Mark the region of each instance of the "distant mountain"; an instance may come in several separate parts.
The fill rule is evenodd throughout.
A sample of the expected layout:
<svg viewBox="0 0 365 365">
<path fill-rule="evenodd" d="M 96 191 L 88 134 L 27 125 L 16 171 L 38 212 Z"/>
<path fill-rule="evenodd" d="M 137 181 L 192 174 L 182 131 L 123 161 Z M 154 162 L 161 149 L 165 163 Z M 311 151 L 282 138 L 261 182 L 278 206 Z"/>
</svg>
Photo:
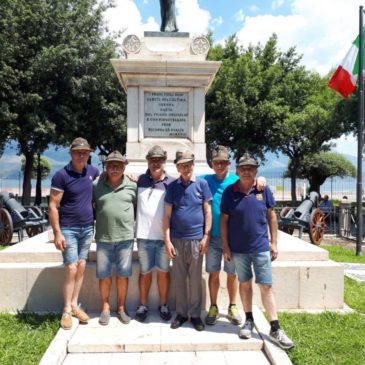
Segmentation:
<svg viewBox="0 0 365 365">
<path fill-rule="evenodd" d="M 21 168 L 21 156 L 17 155 L 17 146 L 16 142 L 11 142 L 6 145 L 4 153 L 0 159 L 0 178 L 11 179 L 18 179 Z M 50 144 L 49 148 L 41 155 L 44 157 L 50 162 L 52 168 L 50 176 L 52 176 L 55 172 L 57 170 L 67 164 L 70 159 L 69 153 L 69 149 L 66 147 L 56 147 Z M 93 153 L 92 156 L 92 160 L 93 164 L 97 166 L 99 162 L 97 154 Z"/>
<path fill-rule="evenodd" d="M 17 156 L 17 144 L 14 142 L 10 142 L 6 147 L 3 155 L 0 159 L 0 178 L 14 179 L 18 179 L 21 168 L 21 156 Z M 287 168 L 289 158 L 281 153 L 276 154 L 270 152 L 265 155 L 266 161 L 260 163 L 259 174 L 266 176 L 279 176 L 281 177 Z M 48 149 L 42 155 L 48 159 L 52 167 L 51 173 L 51 177 L 56 170 L 67 164 L 70 158 L 69 155 L 69 149 L 66 147 L 57 147 L 50 145 Z M 357 157 L 355 156 L 344 154 L 344 156 L 352 162 L 356 168 L 357 165 Z M 95 166 L 99 166 L 99 162 L 97 154 L 93 153 L 92 156 L 92 162 Z M 231 170 L 235 171 L 235 161 L 232 161 Z"/>
</svg>

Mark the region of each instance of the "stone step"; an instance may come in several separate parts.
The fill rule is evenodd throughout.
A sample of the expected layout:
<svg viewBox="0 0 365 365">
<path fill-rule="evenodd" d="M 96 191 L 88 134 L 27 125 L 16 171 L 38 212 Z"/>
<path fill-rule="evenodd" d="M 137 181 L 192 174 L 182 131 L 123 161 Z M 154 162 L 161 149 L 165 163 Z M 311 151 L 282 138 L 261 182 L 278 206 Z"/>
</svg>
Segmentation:
<svg viewBox="0 0 365 365">
<path fill-rule="evenodd" d="M 239 363 L 262 365 L 293 365 L 286 353 L 269 340 L 269 330 L 270 326 L 261 310 L 254 305 L 253 311 L 255 322 L 255 327 L 252 338 L 248 340 L 243 340 L 238 337 L 239 327 L 231 324 L 225 316 L 221 316 L 215 326 L 207 326 L 203 332 L 197 332 L 190 323 L 186 323 L 180 328 L 172 330 L 169 322 L 162 321 L 156 312 L 150 312 L 145 323 L 140 323 L 134 320 L 126 325 L 119 322 L 113 313 L 108 326 L 102 326 L 98 324 L 98 314 L 92 314 L 88 324 L 82 325 L 73 317 L 73 328 L 67 331 L 60 329 L 51 343 L 41 360 L 39 365 L 79 365 L 120 364 L 124 361 L 130 364 L 141 365 L 168 364 L 199 365 L 204 364 L 225 365 Z"/>
<path fill-rule="evenodd" d="M 224 317 L 219 318 L 217 322 L 214 326 L 206 326 L 204 331 L 200 332 L 195 330 L 190 322 L 184 323 L 182 327 L 175 329 L 170 329 L 170 321 L 166 322 L 162 321 L 155 310 L 148 317 L 145 323 L 141 323 L 133 319 L 129 324 L 123 324 L 113 314 L 108 326 L 102 326 L 98 323 L 99 315 L 93 315 L 91 319 L 87 325 L 80 325 L 68 344 L 68 353 L 111 352 L 157 352 L 182 351 L 186 352 L 203 351 L 230 351 L 261 350 L 264 343 L 255 329 L 251 340 L 243 340 L 238 337 L 238 333 L 239 327 L 233 325 Z M 202 313 L 202 320 L 206 314 Z M 132 319 L 135 314 L 131 313 Z"/>
<path fill-rule="evenodd" d="M 115 365 L 125 364 L 142 365 L 168 365 L 172 364 L 177 365 L 221 365 L 244 364 L 267 365 L 271 364 L 265 355 L 263 351 L 218 351 L 214 352 L 208 351 L 200 351 L 198 352 L 182 352 L 138 353 L 107 353 L 79 354 L 68 354 L 65 359 L 62 365 L 98 365 L 102 364 Z"/>
</svg>

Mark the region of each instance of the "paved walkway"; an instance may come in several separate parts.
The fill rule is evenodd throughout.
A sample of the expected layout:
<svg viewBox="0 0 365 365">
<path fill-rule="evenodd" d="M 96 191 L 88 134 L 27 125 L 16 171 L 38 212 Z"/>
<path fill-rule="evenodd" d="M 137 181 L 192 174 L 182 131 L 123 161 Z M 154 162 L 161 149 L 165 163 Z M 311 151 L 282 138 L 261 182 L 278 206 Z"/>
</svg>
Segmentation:
<svg viewBox="0 0 365 365">
<path fill-rule="evenodd" d="M 345 276 L 360 282 L 365 282 L 365 264 L 353 263 L 341 263 L 344 267 L 345 271 Z"/>
</svg>

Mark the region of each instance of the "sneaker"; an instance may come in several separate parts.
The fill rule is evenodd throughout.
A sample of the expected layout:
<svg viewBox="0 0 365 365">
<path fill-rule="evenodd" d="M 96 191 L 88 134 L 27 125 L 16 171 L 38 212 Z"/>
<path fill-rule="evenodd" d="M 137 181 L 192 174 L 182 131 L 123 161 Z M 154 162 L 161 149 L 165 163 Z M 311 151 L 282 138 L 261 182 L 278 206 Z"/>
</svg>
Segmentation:
<svg viewBox="0 0 365 365">
<path fill-rule="evenodd" d="M 211 305 L 209 309 L 208 313 L 205 319 L 205 323 L 208 325 L 214 325 L 219 317 L 219 311 L 217 306 L 215 305 Z"/>
<path fill-rule="evenodd" d="M 61 327 L 65 330 L 68 330 L 72 328 L 72 316 L 71 312 L 63 312 L 60 323 Z"/>
<path fill-rule="evenodd" d="M 235 325 L 239 325 L 242 323 L 242 319 L 239 313 L 237 306 L 234 304 L 229 306 L 227 317 L 230 321 L 231 323 Z"/>
<path fill-rule="evenodd" d="M 117 315 L 119 320 L 124 324 L 128 324 L 130 322 L 131 318 L 127 312 L 128 311 L 119 311 Z"/>
<path fill-rule="evenodd" d="M 110 311 L 105 311 L 101 312 L 99 319 L 99 324 L 102 325 L 108 325 L 110 320 Z"/>
<path fill-rule="evenodd" d="M 240 329 L 238 334 L 241 339 L 250 339 L 252 335 L 252 333 L 254 326 L 254 322 L 251 320 L 246 320 L 244 324 L 241 329 Z"/>
<path fill-rule="evenodd" d="M 170 311 L 168 305 L 162 305 L 160 306 L 159 307 L 159 312 L 161 319 L 165 320 L 163 321 L 168 321 L 170 320 L 172 316 Z"/>
<path fill-rule="evenodd" d="M 140 322 L 144 322 L 147 316 L 148 312 L 148 307 L 144 305 L 140 305 L 137 309 L 135 316 L 135 319 Z"/>
<path fill-rule="evenodd" d="M 82 308 L 78 305 L 79 306 L 74 307 L 73 306 L 71 310 L 72 316 L 76 317 L 79 321 L 83 323 L 87 323 L 89 319 L 89 317 Z"/>
<path fill-rule="evenodd" d="M 282 329 L 278 329 L 277 331 L 270 331 L 270 339 L 277 344 L 283 349 L 287 349 L 285 350 L 292 348 L 294 345 L 293 341 L 288 337 Z"/>
</svg>

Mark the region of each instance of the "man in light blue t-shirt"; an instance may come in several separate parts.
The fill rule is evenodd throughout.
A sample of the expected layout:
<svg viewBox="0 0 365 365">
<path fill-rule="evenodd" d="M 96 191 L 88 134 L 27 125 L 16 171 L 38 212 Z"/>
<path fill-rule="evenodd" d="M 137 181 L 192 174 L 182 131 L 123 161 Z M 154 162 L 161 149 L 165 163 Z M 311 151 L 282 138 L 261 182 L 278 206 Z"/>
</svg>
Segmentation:
<svg viewBox="0 0 365 365">
<path fill-rule="evenodd" d="M 212 225 L 210 242 L 206 258 L 206 270 L 209 274 L 209 279 L 208 283 L 211 303 L 208 313 L 205 319 L 206 325 L 214 325 L 219 317 L 219 310 L 217 306 L 217 297 L 220 284 L 219 277 L 222 259 L 222 249 L 220 229 L 220 207 L 223 191 L 230 185 L 236 182 L 238 178 L 236 175 L 229 172 L 230 162 L 230 158 L 228 150 L 223 146 L 219 146 L 212 151 L 212 166 L 215 173 L 201 176 L 207 181 L 213 197 L 212 204 Z M 224 262 L 224 270 L 227 274 L 227 288 L 230 302 L 228 310 L 228 317 L 233 324 L 237 325 L 241 324 L 242 320 L 236 305 L 236 301 L 238 286 L 237 278 L 233 261 L 229 262 Z"/>
<path fill-rule="evenodd" d="M 209 279 L 208 283 L 211 303 L 208 313 L 205 319 L 206 324 L 210 325 L 214 325 L 219 317 L 219 310 L 217 304 L 217 297 L 220 284 L 219 277 L 223 255 L 221 239 L 220 224 L 220 208 L 222 196 L 225 189 L 239 179 L 237 175 L 229 172 L 230 164 L 230 154 L 226 147 L 222 146 L 218 146 L 212 153 L 211 164 L 215 173 L 201 176 L 207 181 L 213 197 L 212 204 L 212 225 L 210 242 L 206 258 L 206 270 L 209 274 Z M 230 303 L 228 309 L 227 317 L 235 326 L 243 323 L 237 307 L 236 302 L 238 287 L 238 282 L 235 267 L 233 261 L 224 261 L 224 270 L 227 274 L 227 287 Z M 259 177 L 255 183 L 258 189 L 262 190 L 265 185 L 266 181 L 263 177 Z"/>
</svg>

